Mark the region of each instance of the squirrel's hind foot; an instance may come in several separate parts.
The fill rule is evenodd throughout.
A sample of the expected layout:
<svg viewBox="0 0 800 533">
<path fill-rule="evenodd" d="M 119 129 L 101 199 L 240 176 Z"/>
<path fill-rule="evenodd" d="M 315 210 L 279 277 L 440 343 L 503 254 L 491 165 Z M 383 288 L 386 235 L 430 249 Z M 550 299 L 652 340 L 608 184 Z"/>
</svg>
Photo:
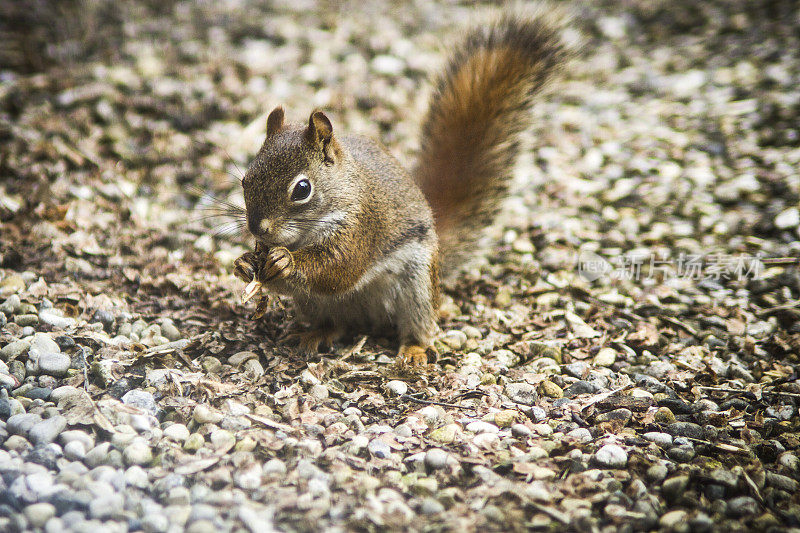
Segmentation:
<svg viewBox="0 0 800 533">
<path fill-rule="evenodd" d="M 424 346 L 412 344 L 405 344 L 400 347 L 397 358 L 399 364 L 410 367 L 423 367 L 427 365 L 429 355 L 437 356 L 438 354 L 436 350 L 433 346 Z"/>
<path fill-rule="evenodd" d="M 306 355 L 316 354 L 321 346 L 331 347 L 333 343 L 341 337 L 343 333 L 340 329 L 334 328 L 321 328 L 308 331 L 290 333 L 285 340 L 288 342 L 297 344 L 300 352 Z"/>
</svg>

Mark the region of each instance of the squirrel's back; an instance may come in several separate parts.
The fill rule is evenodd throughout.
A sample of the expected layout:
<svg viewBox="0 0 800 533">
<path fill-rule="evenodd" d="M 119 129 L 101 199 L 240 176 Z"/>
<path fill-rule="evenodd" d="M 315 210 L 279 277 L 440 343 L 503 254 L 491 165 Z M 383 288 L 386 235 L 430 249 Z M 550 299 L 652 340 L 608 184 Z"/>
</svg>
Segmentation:
<svg viewBox="0 0 800 533">
<path fill-rule="evenodd" d="M 444 269 L 452 269 L 472 247 L 483 229 L 491 223 L 507 191 L 512 169 L 519 149 L 518 136 L 529 125 L 530 109 L 534 96 L 552 77 L 568 58 L 570 48 L 564 40 L 565 17 L 554 13 L 542 13 L 529 18 L 506 15 L 490 26 L 475 28 L 456 50 L 444 72 L 440 75 L 422 129 L 419 160 L 412 174 L 433 210 Z"/>
</svg>

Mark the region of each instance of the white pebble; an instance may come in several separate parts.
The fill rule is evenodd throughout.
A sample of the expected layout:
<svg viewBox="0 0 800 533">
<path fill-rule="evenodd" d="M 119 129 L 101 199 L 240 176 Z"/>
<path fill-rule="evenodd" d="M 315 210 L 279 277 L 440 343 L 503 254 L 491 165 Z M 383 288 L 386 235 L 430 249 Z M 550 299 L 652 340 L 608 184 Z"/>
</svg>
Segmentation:
<svg viewBox="0 0 800 533">
<path fill-rule="evenodd" d="M 399 380 L 392 380 L 386 383 L 386 389 L 391 395 L 396 396 L 401 396 L 407 393 L 408 389 L 408 385 L 404 382 Z"/>
<path fill-rule="evenodd" d="M 612 468 L 623 468 L 627 465 L 628 455 L 626 451 L 618 445 L 612 444 L 608 444 L 601 447 L 595 454 L 594 459 L 601 466 Z"/>
</svg>

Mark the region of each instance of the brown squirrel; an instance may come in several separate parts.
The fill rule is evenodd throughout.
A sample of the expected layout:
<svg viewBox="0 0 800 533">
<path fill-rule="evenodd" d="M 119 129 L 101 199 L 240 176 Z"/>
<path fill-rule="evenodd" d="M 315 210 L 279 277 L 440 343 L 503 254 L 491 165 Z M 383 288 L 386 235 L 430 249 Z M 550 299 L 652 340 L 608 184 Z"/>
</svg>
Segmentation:
<svg viewBox="0 0 800 533">
<path fill-rule="evenodd" d="M 422 130 L 419 159 L 410 174 L 379 142 L 358 135 L 335 135 L 332 123 L 322 111 L 313 111 L 307 125 L 286 123 L 282 106 L 274 109 L 267 119 L 266 140 L 242 180 L 248 229 L 256 237 L 256 249 L 237 258 L 234 274 L 250 284 L 245 292 L 246 300 L 263 286 L 270 291 L 292 297 L 299 315 L 312 324 L 312 331 L 295 335 L 303 351 L 315 352 L 321 343 L 330 344 L 347 330 L 392 329 L 400 336 L 399 360 L 412 364 L 425 364 L 435 334 L 440 290 L 440 268 L 453 269 L 475 241 L 481 229 L 490 224 L 506 191 L 518 148 L 518 134 L 529 124 L 529 110 L 534 96 L 564 62 L 569 48 L 562 37 L 563 23 L 553 17 L 521 18 L 507 15 L 491 25 L 473 30 L 456 50 L 437 85 Z"/>
</svg>

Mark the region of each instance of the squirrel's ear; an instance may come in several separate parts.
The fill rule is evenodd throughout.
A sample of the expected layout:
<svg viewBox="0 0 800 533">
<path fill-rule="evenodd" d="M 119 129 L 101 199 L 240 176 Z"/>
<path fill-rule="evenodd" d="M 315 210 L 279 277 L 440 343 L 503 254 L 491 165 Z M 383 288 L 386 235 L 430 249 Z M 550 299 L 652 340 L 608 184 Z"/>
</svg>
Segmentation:
<svg viewBox="0 0 800 533">
<path fill-rule="evenodd" d="M 284 111 L 282 106 L 278 106 L 272 110 L 267 119 L 267 137 L 270 137 L 279 131 L 283 127 L 284 121 Z"/>
<path fill-rule="evenodd" d="M 319 147 L 323 150 L 326 162 L 333 162 L 333 152 L 331 143 L 333 132 L 332 124 L 327 116 L 321 111 L 313 111 L 309 119 L 309 124 L 306 134 L 308 139 L 311 144 Z"/>
</svg>

